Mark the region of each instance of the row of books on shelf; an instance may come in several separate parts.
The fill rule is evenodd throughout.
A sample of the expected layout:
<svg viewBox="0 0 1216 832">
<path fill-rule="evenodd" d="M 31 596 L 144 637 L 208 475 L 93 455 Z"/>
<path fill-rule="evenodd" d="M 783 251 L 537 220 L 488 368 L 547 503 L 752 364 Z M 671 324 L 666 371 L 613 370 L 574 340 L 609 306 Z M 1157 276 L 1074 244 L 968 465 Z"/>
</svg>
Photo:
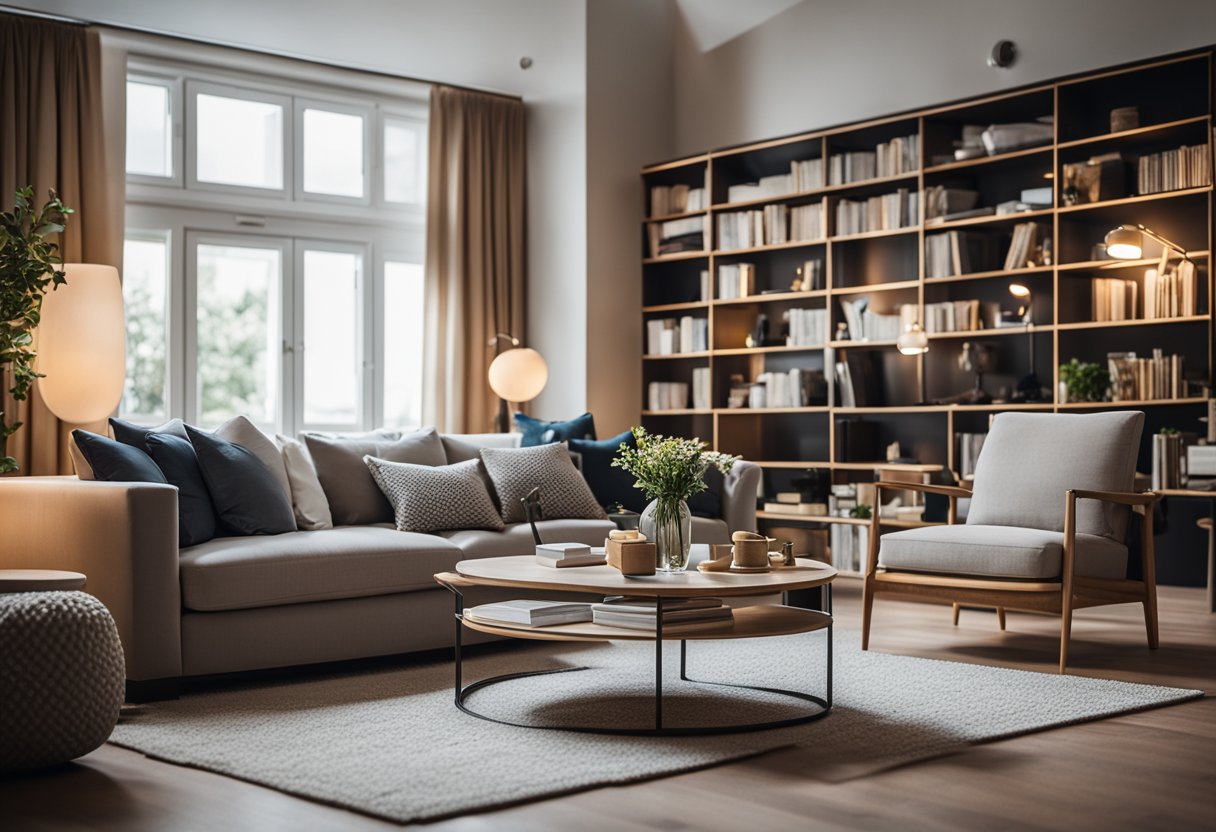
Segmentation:
<svg viewBox="0 0 1216 832">
<path fill-rule="evenodd" d="M 708 206 L 707 192 L 704 187 L 694 187 L 684 184 L 679 184 L 668 186 L 654 186 L 650 188 L 650 216 L 655 217 L 681 213 L 706 210 Z"/>
<path fill-rule="evenodd" d="M 829 162 L 829 184 L 840 185 L 874 178 L 916 172 L 920 165 L 920 134 L 913 134 L 878 144 L 874 151 L 853 151 L 831 155 Z"/>
<path fill-rule="evenodd" d="M 1051 187 L 1039 187 L 1022 190 L 1017 200 L 1008 200 L 992 206 L 978 206 L 979 194 L 976 190 L 936 186 L 931 186 L 924 189 L 925 223 L 930 225 L 983 216 L 1004 216 L 1052 207 L 1053 196 Z"/>
<path fill-rule="evenodd" d="M 672 355 L 684 353 L 702 352 L 708 350 L 708 318 L 687 315 L 680 318 L 655 318 L 647 320 L 647 355 Z"/>
<path fill-rule="evenodd" d="M 768 205 L 758 209 L 721 214 L 717 215 L 718 248 L 723 250 L 738 249 L 789 242 L 820 240 L 825 236 L 824 207 L 822 202 L 791 207 L 783 204 Z"/>
<path fill-rule="evenodd" d="M 1178 354 L 1166 355 L 1161 348 L 1152 350 L 1152 357 L 1140 358 L 1133 352 L 1109 353 L 1107 357 L 1111 383 L 1112 401 L 1132 401 L 1175 399 L 1187 398 L 1187 384 L 1184 374 L 1184 356 Z"/>
<path fill-rule="evenodd" d="M 691 376 L 691 402 L 690 398 L 690 384 L 685 382 L 649 382 L 647 390 L 647 409 L 652 411 L 681 410 L 691 407 L 695 409 L 709 409 L 711 405 L 711 382 L 710 369 L 706 367 L 693 368 Z"/>
<path fill-rule="evenodd" d="M 864 201 L 841 199 L 836 205 L 836 234 L 843 235 L 863 233 L 871 231 L 892 230 L 916 225 L 920 220 L 918 191 L 903 188 L 893 193 L 870 197 Z"/>
<path fill-rule="evenodd" d="M 1137 184 L 1139 194 L 1149 194 L 1172 190 L 1206 186 L 1211 183 L 1211 155 L 1208 143 L 1197 146 L 1182 146 L 1176 149 L 1141 156 L 1138 161 Z"/>
<path fill-rule="evenodd" d="M 963 432 L 956 434 L 955 439 L 957 447 L 956 467 L 958 475 L 963 479 L 974 476 L 976 464 L 983 445 L 988 433 Z"/>
<path fill-rule="evenodd" d="M 999 308 L 995 303 L 985 307 L 978 299 L 964 299 L 960 300 L 924 303 L 923 329 L 927 333 L 970 332 L 983 328 L 986 322 L 980 312 L 987 312 L 993 316 L 999 314 L 994 307 Z M 901 306 L 901 318 L 906 320 L 907 316 L 916 314 L 916 307 L 912 303 Z"/>
<path fill-rule="evenodd" d="M 805 501 L 802 493 L 798 491 L 789 492 L 777 492 L 772 500 L 766 500 L 764 504 L 764 511 L 773 514 L 787 514 L 793 516 L 816 517 L 828 515 L 828 504 L 824 502 Z"/>
<path fill-rule="evenodd" d="M 912 304 L 905 304 L 895 313 L 880 313 L 873 311 L 870 307 L 868 298 L 863 297 L 852 300 L 841 300 L 841 307 L 850 339 L 856 341 L 872 341 L 893 340 L 914 323 L 918 321 L 917 307 Z"/>
<path fill-rule="evenodd" d="M 786 341 L 787 346 L 818 346 L 828 343 L 828 311 L 823 308 L 790 308 L 788 312 L 788 333 Z"/>
<path fill-rule="evenodd" d="M 787 371 L 776 371 L 760 373 L 748 387 L 746 402 L 747 407 L 756 409 L 805 407 L 821 403 L 826 400 L 826 383 L 822 371 L 800 368 L 794 368 Z"/>
<path fill-rule="evenodd" d="M 996 262 L 1003 244 L 1000 237 L 991 233 L 952 230 L 926 237 L 925 266 L 926 276 L 930 278 L 947 277 L 985 270 L 982 265 Z M 1005 250 L 1003 269 L 1008 271 L 1051 262 L 1051 234 L 1046 224 L 1025 221 L 1014 226 L 1008 246 Z"/>
<path fill-rule="evenodd" d="M 656 223 L 649 223 L 647 227 L 651 256 L 655 257 L 672 254 L 705 250 L 709 222 L 707 217 L 696 216 Z"/>
<path fill-rule="evenodd" d="M 1091 286 L 1092 320 L 1100 322 L 1161 319 L 1192 316 L 1198 314 L 1196 265 L 1187 259 L 1179 263 L 1175 269 L 1160 274 L 1157 269 L 1146 270 L 1144 278 L 1143 301 L 1140 297 L 1140 285 L 1136 280 L 1121 278 L 1093 278 Z"/>
<path fill-rule="evenodd" d="M 823 187 L 823 163 L 821 158 L 791 161 L 789 173 L 761 177 L 758 181 L 731 185 L 728 189 L 728 203 L 741 202 L 770 197 L 779 197 L 811 190 Z"/>
<path fill-rule="evenodd" d="M 755 293 L 756 265 L 751 263 L 734 263 L 718 265 L 718 284 L 717 298 L 724 300 L 736 299 L 750 296 Z"/>
<path fill-rule="evenodd" d="M 598 603 L 521 599 L 484 604 L 466 609 L 464 615 L 474 621 L 533 628 L 590 622 L 599 625 L 635 630 L 656 631 L 659 620 L 658 600 L 651 597 L 610 596 Z M 683 628 L 700 625 L 719 625 L 733 619 L 733 610 L 719 598 L 699 597 L 695 598 L 663 598 L 662 603 L 662 622 L 664 626 L 679 625 Z"/>
</svg>

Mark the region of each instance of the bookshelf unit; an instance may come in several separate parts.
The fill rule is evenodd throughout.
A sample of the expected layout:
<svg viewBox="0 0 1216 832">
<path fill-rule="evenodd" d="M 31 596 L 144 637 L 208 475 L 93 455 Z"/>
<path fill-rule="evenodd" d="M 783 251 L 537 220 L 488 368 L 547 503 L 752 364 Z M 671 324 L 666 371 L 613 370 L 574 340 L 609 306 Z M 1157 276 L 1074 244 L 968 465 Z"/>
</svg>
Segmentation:
<svg viewBox="0 0 1216 832">
<path fill-rule="evenodd" d="M 1007 410 L 1067 412 L 1138 408 L 1148 413 L 1138 470 L 1151 470 L 1150 435 L 1165 427 L 1197 432 L 1212 394 L 1214 338 L 1212 308 L 1214 85 L 1212 47 L 923 109 L 700 154 L 643 168 L 643 319 L 706 318 L 708 349 L 663 357 L 644 353 L 642 425 L 658 433 L 702 437 L 716 449 L 756 461 L 764 468 L 764 495 L 786 490 L 808 469 L 821 469 L 832 483 L 870 481 L 878 469 L 963 477 L 959 434 L 985 433 L 992 414 Z M 1059 367 L 1073 358 L 1107 365 L 1109 353 L 1130 352 L 1147 358 L 1155 348 L 1182 355 L 1187 383 L 1170 398 L 1149 395 L 1122 401 L 1076 402 L 1062 399 Z M 1196 266 L 1194 308 L 1176 317 L 1144 319 L 1145 272 L 1158 266 L 1162 248 L 1146 237 L 1140 260 L 1109 260 L 1098 247 L 1109 229 L 1137 222 L 1184 246 Z M 1139 157 L 1206 144 L 1207 180 L 1166 191 L 1140 193 Z M 959 159 L 952 152 L 972 127 L 1046 121 L 1051 125 L 1037 143 Z M 912 357 L 899 353 L 895 338 L 911 317 L 930 330 L 925 318 L 952 304 L 957 325 L 961 301 L 975 301 L 981 328 L 962 331 L 928 331 L 929 351 Z M 732 407 L 732 390 L 797 369 L 812 379 L 805 401 L 780 400 L 771 407 Z M 820 212 L 819 236 L 770 239 L 740 216 L 772 207 L 771 213 Z M 976 209 L 1017 201 L 1036 187 L 1048 196 L 1011 213 L 929 219 L 927 201 L 974 191 Z M 663 254 L 655 252 L 656 225 L 691 217 L 702 219 L 703 249 Z M 705 189 L 704 210 L 653 217 L 651 188 L 673 184 Z M 694 369 L 708 382 L 707 397 L 675 409 L 651 408 L 651 382 L 693 383 Z M 1095 310 L 1101 286 L 1115 286 L 1139 299 L 1121 321 Z M 789 343 L 780 334 L 790 311 L 822 321 L 822 339 Z M 977 375 L 960 367 L 964 343 L 989 363 L 981 384 L 991 401 L 970 397 Z M 1027 260 L 1011 268 L 1005 257 L 1024 223 L 1037 224 Z M 873 226 L 841 232 L 840 220 L 854 221 L 871 197 L 886 197 Z M 724 291 L 719 270 L 741 264 L 752 271 L 751 286 Z M 760 512 L 761 527 L 822 524 L 825 519 Z M 1115 152 L 1123 159 L 1100 167 L 1099 185 L 1080 178 L 1078 164 Z M 874 150 L 885 144 L 887 165 L 871 169 L 847 155 Z M 874 332 L 857 332 L 859 302 L 877 316 L 903 313 L 903 320 L 874 317 Z M 1137 125 L 1112 125 L 1113 108 L 1139 107 Z M 847 365 L 856 399 L 846 406 L 836 366 Z M 1041 381 L 1041 396 L 1018 397 L 1019 383 L 1032 373 Z M 899 442 L 906 466 L 882 463 L 891 442 Z M 767 338 L 749 340 L 761 316 L 768 321 Z M 743 231 L 745 246 L 720 247 L 724 230 L 736 241 Z M 942 274 L 941 252 L 962 249 Z M 1030 289 L 1025 300 L 1009 293 L 1012 282 Z M 778 179 L 803 161 L 801 175 Z"/>
</svg>

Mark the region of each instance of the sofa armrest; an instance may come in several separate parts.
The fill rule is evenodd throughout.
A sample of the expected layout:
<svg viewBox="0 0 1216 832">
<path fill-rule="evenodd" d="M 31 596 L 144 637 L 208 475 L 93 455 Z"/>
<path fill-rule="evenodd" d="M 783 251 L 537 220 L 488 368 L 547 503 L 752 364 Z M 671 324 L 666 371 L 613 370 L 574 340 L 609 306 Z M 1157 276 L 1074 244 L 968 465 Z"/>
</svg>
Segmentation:
<svg viewBox="0 0 1216 832">
<path fill-rule="evenodd" d="M 725 477 L 721 501 L 722 509 L 722 518 L 727 524 L 729 531 L 744 531 L 755 532 L 757 528 L 756 512 L 757 508 L 757 496 L 761 480 L 762 469 L 754 463 L 741 460 L 734 464 L 731 470 Z"/>
<path fill-rule="evenodd" d="M 124 650 L 128 680 L 150 680 L 181 676 L 180 587 L 178 568 L 177 489 L 165 484 L 82 481 L 71 477 L 0 478 L 0 568 L 59 569 L 82 572 L 87 576 L 87 590 L 104 603 L 115 619 Z"/>
</svg>

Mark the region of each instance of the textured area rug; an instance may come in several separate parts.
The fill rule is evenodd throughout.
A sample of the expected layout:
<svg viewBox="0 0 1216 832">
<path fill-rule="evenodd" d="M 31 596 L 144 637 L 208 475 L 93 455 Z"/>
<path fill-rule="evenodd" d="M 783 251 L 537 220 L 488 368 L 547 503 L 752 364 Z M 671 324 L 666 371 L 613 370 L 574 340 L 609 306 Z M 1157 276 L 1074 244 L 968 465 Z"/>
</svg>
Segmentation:
<svg viewBox="0 0 1216 832">
<path fill-rule="evenodd" d="M 641 780 L 699 768 L 794 744 L 814 749 L 817 779 L 841 780 L 960 749 L 966 745 L 1202 697 L 1197 691 L 861 652 L 854 632 L 836 635 L 833 712 L 817 723 L 750 734 L 669 738 L 616 737 L 503 726 L 460 713 L 452 702 L 452 665 L 444 663 L 276 683 L 189 695 L 178 701 L 126 708 L 110 741 L 156 758 L 233 776 L 289 793 L 400 822 L 433 819 L 597 786 Z M 478 656 L 466 661 L 466 683 L 485 676 L 527 670 L 587 666 L 587 670 L 520 679 L 474 693 L 469 704 L 482 713 L 517 722 L 646 726 L 653 718 L 653 648 L 643 643 L 607 645 L 531 644 Z M 823 694 L 825 632 L 761 640 L 689 643 L 689 676 L 695 679 L 772 686 Z M 678 646 L 667 652 L 665 720 L 669 726 L 781 719 L 806 706 L 765 694 L 693 685 L 678 681 Z"/>
</svg>

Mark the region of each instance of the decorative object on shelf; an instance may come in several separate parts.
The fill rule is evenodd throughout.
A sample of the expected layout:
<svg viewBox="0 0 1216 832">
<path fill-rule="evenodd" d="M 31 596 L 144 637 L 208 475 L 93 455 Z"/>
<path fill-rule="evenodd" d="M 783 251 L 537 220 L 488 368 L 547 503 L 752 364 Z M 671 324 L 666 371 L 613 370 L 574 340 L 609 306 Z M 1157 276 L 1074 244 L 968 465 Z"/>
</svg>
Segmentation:
<svg viewBox="0 0 1216 832">
<path fill-rule="evenodd" d="M 1140 126 L 1138 106 L 1127 106 L 1123 107 L 1113 108 L 1110 112 L 1110 132 L 1115 133 L 1135 129 Z"/>
<path fill-rule="evenodd" d="M 897 346 L 901 354 L 911 356 L 927 353 L 929 349 L 928 339 L 919 322 L 912 322 L 897 339 Z"/>
<path fill-rule="evenodd" d="M 1164 428 L 1152 436 L 1152 482 L 1151 486 L 1153 490 L 1182 488 L 1185 475 L 1183 468 L 1183 436 L 1177 429 Z"/>
<path fill-rule="evenodd" d="M 1109 231 L 1105 236 L 1106 253 L 1112 258 L 1126 260 L 1135 260 L 1143 258 L 1143 237 L 1148 237 L 1169 250 L 1177 252 L 1185 261 L 1194 262 L 1186 249 L 1141 224 L 1123 224 Z"/>
<path fill-rule="evenodd" d="M 975 384 L 972 389 L 947 399 L 945 403 L 964 404 L 988 404 L 992 402 L 992 396 L 983 389 L 983 375 L 992 372 L 997 368 L 998 356 L 995 346 L 989 343 L 966 341 L 961 345 L 957 364 L 961 371 L 975 373 Z"/>
<path fill-rule="evenodd" d="M 1106 400 L 1111 382 L 1109 370 L 1096 363 L 1079 361 L 1074 357 L 1067 363 L 1060 365 L 1059 370 L 1061 389 L 1061 402 L 1100 402 Z"/>
<path fill-rule="evenodd" d="M 545 359 L 534 349 L 522 347 L 520 339 L 506 333 L 497 333 L 486 345 L 497 348 L 502 339 L 508 341 L 511 347 L 499 353 L 490 364 L 487 375 L 490 387 L 500 400 L 495 422 L 495 432 L 504 433 L 510 431 L 509 402 L 520 404 L 532 400 L 544 389 L 548 379 L 548 368 Z"/>
<path fill-rule="evenodd" d="M 639 531 L 656 545 L 657 568 L 665 572 L 682 572 L 686 570 L 691 543 L 691 515 L 686 501 L 694 495 L 706 490 L 705 473 L 711 465 L 724 474 L 729 472 L 739 457 L 708 450 L 706 445 L 698 439 L 682 439 L 651 434 L 642 427 L 634 427 L 633 432 L 637 447 L 622 446 L 612 464 L 627 471 L 637 479 L 636 485 L 651 501 L 639 518 Z"/>
<path fill-rule="evenodd" d="M 1083 162 L 1068 163 L 1063 166 L 1063 197 L 1066 205 L 1090 204 L 1106 200 L 1122 198 L 1128 195 L 1127 180 L 1127 162 L 1120 152 L 1115 151 L 1094 156 Z"/>
<path fill-rule="evenodd" d="M 745 346 L 749 348 L 761 347 L 767 345 L 769 334 L 769 322 L 766 314 L 760 313 L 757 318 L 752 330 L 745 339 Z"/>
<path fill-rule="evenodd" d="M 24 187 L 16 191 L 13 211 L 0 214 L 0 378 L 12 377 L 12 385 L 7 391 L 16 402 L 25 401 L 38 374 L 35 365 L 36 356 L 33 335 L 40 322 L 45 293 L 64 284 L 66 280 L 57 244 L 48 238 L 63 231 L 67 216 L 72 212 L 52 190 L 46 203 L 39 209 L 33 205 L 34 188 Z M 19 469 L 16 459 L 7 455 L 7 441 L 22 425 L 14 413 L 11 417 L 0 410 L 0 473 L 10 473 Z"/>
</svg>

